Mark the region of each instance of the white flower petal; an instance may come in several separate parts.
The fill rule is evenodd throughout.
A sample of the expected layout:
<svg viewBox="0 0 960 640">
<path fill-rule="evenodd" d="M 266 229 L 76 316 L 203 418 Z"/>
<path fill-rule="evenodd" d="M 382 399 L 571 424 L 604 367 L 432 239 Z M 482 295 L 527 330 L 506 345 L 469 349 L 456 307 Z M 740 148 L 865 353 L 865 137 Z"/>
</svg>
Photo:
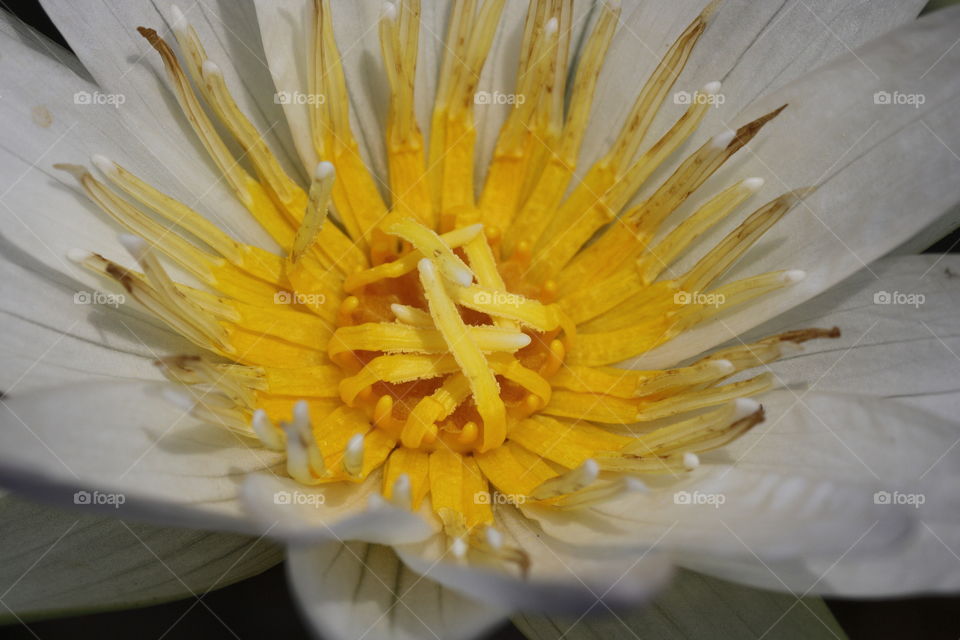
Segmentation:
<svg viewBox="0 0 960 640">
<path fill-rule="evenodd" d="M 194 348 L 152 319 L 145 319 L 130 307 L 121 305 L 121 291 L 104 291 L 72 279 L 44 265 L 36 258 L 7 244 L 2 246 L 6 260 L 0 260 L 0 314 L 3 318 L 3 330 L 0 334 L 0 348 L 5 366 L 0 369 L 0 389 L 9 396 L 43 388 L 102 377 L 113 380 L 126 378 L 156 380 L 163 377 L 153 363 L 157 353 L 193 352 Z"/>
<path fill-rule="evenodd" d="M 395 640 L 411 640 L 428 637 L 456 640 L 473 638 L 505 618 L 504 611 L 466 597 L 413 572 L 403 564 L 390 547 L 360 542 L 331 542 L 319 545 L 291 547 L 288 552 L 288 571 L 299 605 L 320 635 L 331 640 L 352 640 L 365 637 Z"/>
<path fill-rule="evenodd" d="M 790 105 L 733 164 L 737 175 L 758 175 L 767 179 L 757 203 L 789 189 L 819 184 L 821 188 L 772 229 L 723 280 L 787 268 L 807 271 L 803 281 L 699 327 L 633 362 L 644 367 L 672 364 L 741 333 L 814 296 L 888 252 L 951 210 L 960 197 L 955 178 L 960 165 L 960 134 L 953 125 L 960 110 L 960 76 L 953 72 L 960 57 L 960 49 L 950 49 L 960 23 L 960 8 L 940 11 L 868 44 L 751 105 L 736 121 L 738 125 L 784 104 Z M 731 227 L 726 225 L 704 235 L 698 249 L 669 270 L 678 274 Z M 923 105 L 889 104 L 874 100 L 876 91 L 923 96 Z M 716 186 L 728 180 L 722 171 L 711 183 Z"/>
<path fill-rule="evenodd" d="M 911 527 L 911 515 L 874 504 L 873 495 L 879 486 L 856 477 L 833 481 L 828 469 L 819 469 L 821 478 L 790 475 L 777 469 L 755 470 L 712 463 L 704 454 L 701 469 L 682 481 L 666 486 L 657 486 L 593 508 L 561 513 L 528 505 L 524 513 L 538 521 L 546 534 L 573 545 L 599 546 L 637 551 L 655 548 L 672 552 L 678 564 L 691 554 L 725 557 L 758 557 L 766 562 L 805 555 L 809 557 L 838 555 L 873 526 L 876 534 L 858 550 L 865 553 L 900 540 Z"/>
<path fill-rule="evenodd" d="M 733 461 L 739 469 L 789 473 L 815 478 L 827 478 L 839 481 L 872 478 L 884 488 L 902 491 L 933 488 L 946 479 L 960 480 L 960 448 L 950 449 L 960 438 L 960 429 L 955 421 L 949 421 L 895 401 L 865 396 L 858 396 L 789 389 L 765 394 L 759 398 L 766 411 L 767 420 L 754 431 L 715 453 L 705 455 Z M 943 513 L 942 505 L 926 504 L 923 508 L 933 513 Z M 955 485 L 948 490 L 960 497 L 960 492 Z"/>
<path fill-rule="evenodd" d="M 676 91 L 693 91 L 711 81 L 722 81 L 723 104 L 709 113 L 702 130 L 711 136 L 726 127 L 725 123 L 752 101 L 785 85 L 803 74 L 864 43 L 914 19 L 925 4 L 925 0 L 888 0 L 866 3 L 855 0 L 837 0 L 827 3 L 812 3 L 802 0 L 723 0 L 674 87 Z M 594 113 L 584 146 L 584 157 L 594 159 L 613 141 L 639 90 L 637 78 L 647 78 L 659 62 L 660 57 L 700 11 L 708 4 L 708 0 L 689 3 L 651 3 L 628 1 L 623 3 L 622 25 L 611 47 L 610 56 L 600 79 Z M 673 105 L 668 98 L 667 107 L 654 121 L 649 136 L 649 144 L 658 138 L 682 112 L 683 105 Z"/>
<path fill-rule="evenodd" d="M 496 606 L 512 609 L 560 612 L 576 615 L 595 609 L 633 605 L 649 600 L 670 578 L 671 567 L 666 555 L 654 550 L 638 553 L 616 549 L 567 544 L 543 533 L 536 524 L 509 507 L 499 510 L 497 525 L 504 535 L 504 547 L 522 550 L 530 560 L 527 576 L 521 576 L 517 567 L 507 561 L 498 569 L 460 563 L 451 551 L 448 538 L 441 534 L 422 543 L 398 546 L 398 554 L 413 570 L 452 589 Z"/>
<path fill-rule="evenodd" d="M 687 571 L 679 571 L 671 585 L 660 594 L 648 608 L 620 613 L 616 616 L 598 615 L 579 619 L 569 616 L 539 616 L 521 613 L 511 619 L 530 640 L 553 640 L 559 635 L 570 640 L 601 638 L 614 640 L 642 638 L 646 640 L 711 638 L 715 640 L 770 637 L 821 638 L 831 639 L 843 637 L 843 632 L 824 602 L 817 597 L 808 597 L 799 602 L 794 596 L 751 589 Z"/>
<path fill-rule="evenodd" d="M 782 385 L 812 384 L 813 389 L 890 398 L 932 412 L 954 422 L 960 414 L 960 307 L 960 256 L 923 255 L 885 258 L 872 264 L 870 271 L 863 270 L 819 296 L 741 337 L 745 341 L 799 327 L 840 327 L 843 333 L 841 339 L 807 342 L 802 353 L 772 364 L 770 368 Z"/>
<path fill-rule="evenodd" d="M 140 518 L 167 525 L 262 533 L 246 514 L 239 501 L 240 484 L 247 473 L 278 467 L 280 454 L 262 449 L 252 438 L 244 438 L 216 425 L 201 423 L 162 397 L 162 391 L 172 385 L 128 381 L 78 384 L 5 398 L 0 406 L 0 484 L 43 502 L 77 508 L 77 491 L 124 495 L 124 504 L 118 509 L 91 500 L 91 507 L 126 518 Z"/>
<path fill-rule="evenodd" d="M 124 263 L 126 253 L 115 240 L 119 227 L 85 199 L 71 176 L 52 167 L 57 162 L 89 165 L 90 155 L 101 153 L 111 157 L 145 180 L 201 211 L 225 229 L 241 238 L 260 238 L 264 234 L 216 176 L 206 169 L 202 149 L 185 142 L 193 139 L 193 134 L 171 135 L 156 127 L 132 121 L 111 104 L 78 104 L 77 95 L 90 97 L 105 90 L 75 74 L 69 68 L 20 41 L 27 36 L 10 35 L 9 26 L 0 32 L 4 53 L 0 61 L 0 81 L 6 89 L 0 104 L 0 191 L 5 195 L 0 210 L 5 238 L 54 269 L 90 283 L 96 279 L 68 261 L 66 252 L 74 248 L 96 251 Z M 179 137 L 184 148 L 170 146 Z"/>
<path fill-rule="evenodd" d="M 164 82 L 158 82 L 158 78 L 165 78 L 158 56 L 136 29 L 141 26 L 153 29 L 174 45 L 172 5 L 178 5 L 189 24 L 195 28 L 209 57 L 221 70 L 239 106 L 278 155 L 285 156 L 286 148 L 280 142 L 275 125 L 280 114 L 279 106 L 274 101 L 265 62 L 257 40 L 256 20 L 252 2 L 202 3 L 138 0 L 119 3 L 102 0 L 81 5 L 59 0 L 43 0 L 43 8 L 103 91 L 123 94 L 129 97 L 123 106 L 136 120 L 153 125 L 157 133 L 176 131 L 176 124 L 183 119 Z"/>
<path fill-rule="evenodd" d="M 358 540 L 381 544 L 397 544 L 419 541 L 432 534 L 432 527 L 419 515 L 392 505 L 381 499 L 378 492 L 381 480 L 378 474 L 370 477 L 362 484 L 334 483 L 313 487 L 300 484 L 288 478 L 257 474 L 246 478 L 243 488 L 243 499 L 246 507 L 265 527 L 269 527 L 271 535 L 296 544 L 306 544 L 331 540 Z"/>
<path fill-rule="evenodd" d="M 122 521 L 115 517 L 102 517 L 44 507 L 8 495 L 0 497 L 0 526 L 3 542 L 0 552 L 0 588 L 4 595 L 0 619 L 13 623 L 12 613 L 21 619 L 67 615 L 95 610 L 137 607 L 202 594 L 211 589 L 223 587 L 261 572 L 283 560 L 282 549 L 268 541 L 238 535 L 159 527 Z"/>
<path fill-rule="evenodd" d="M 17 117 L 1 117 L 5 141 L 28 163 L 46 171 L 55 162 L 89 164 L 90 155 L 98 153 L 109 156 L 161 190 L 204 213 L 238 238 L 272 248 L 271 240 L 234 197 L 179 110 L 174 94 L 168 87 L 159 57 L 134 28 L 139 25 L 156 27 L 164 35 L 171 36 L 156 8 L 150 3 L 122 3 L 113 7 L 101 2 L 82 5 L 52 1 L 44 6 L 96 81 L 83 80 L 52 59 L 18 42 L 4 43 L 5 55 L 0 62 L 0 77 L 8 88 L 3 103 L 10 101 Z M 43 106 L 54 119 L 49 127 L 36 126 L 30 117 L 33 106 Z M 91 101 L 96 93 L 114 101 L 105 105 Z M 89 104 L 78 103 L 74 96 L 84 91 L 91 100 Z M 42 237 L 51 231 L 38 223 L 34 230 Z M 57 180 L 72 185 L 72 178 L 57 176 Z M 213 36 L 208 38 L 212 52 L 218 40 Z M 278 119 L 266 121 L 265 131 Z M 21 216 L 31 212 L 19 210 Z"/>
<path fill-rule="evenodd" d="M 872 498 L 880 509 L 903 512 L 915 522 L 908 536 L 889 548 L 879 547 L 880 553 L 865 555 L 857 552 L 876 543 L 877 529 L 865 526 L 860 536 L 849 541 L 849 547 L 831 557 L 798 556 L 791 562 L 771 562 L 762 567 L 751 557 L 737 559 L 695 554 L 682 561 L 692 568 L 769 588 L 855 596 L 872 596 L 956 590 L 960 585 L 960 562 L 956 557 L 960 535 L 960 432 L 955 424 L 895 401 L 875 398 L 814 393 L 799 396 L 784 390 L 763 397 L 771 422 L 765 429 L 728 447 L 726 455 L 737 460 L 737 466 L 746 469 L 786 469 L 805 476 L 875 476 L 883 488 Z"/>
</svg>

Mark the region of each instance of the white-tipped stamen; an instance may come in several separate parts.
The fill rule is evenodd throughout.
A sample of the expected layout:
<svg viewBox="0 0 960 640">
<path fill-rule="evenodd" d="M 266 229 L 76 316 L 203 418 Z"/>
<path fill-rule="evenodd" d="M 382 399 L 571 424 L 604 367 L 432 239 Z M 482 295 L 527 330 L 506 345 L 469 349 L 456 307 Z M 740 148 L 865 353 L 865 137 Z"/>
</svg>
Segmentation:
<svg viewBox="0 0 960 640">
<path fill-rule="evenodd" d="M 551 505 L 561 510 L 570 509 L 578 509 L 596 506 L 620 498 L 630 492 L 646 489 L 644 484 L 638 480 L 628 477 L 621 477 L 609 482 L 598 482 L 576 493 L 563 496 Z"/>
<path fill-rule="evenodd" d="M 452 555 L 456 558 L 461 559 L 465 557 L 469 548 L 469 546 L 465 539 L 461 537 L 456 537 L 451 541 L 450 548 Z"/>
<path fill-rule="evenodd" d="M 412 494 L 412 485 L 408 473 L 401 473 L 394 482 L 391 491 L 391 502 L 398 507 L 406 509 L 412 508 L 413 501 Z"/>
<path fill-rule="evenodd" d="M 721 87 L 721 81 L 713 81 L 706 84 L 701 88 L 700 92 L 706 95 L 714 95 L 718 93 Z"/>
<path fill-rule="evenodd" d="M 738 398 L 733 403 L 734 409 L 731 421 L 736 422 L 746 417 L 755 413 L 760 407 L 760 403 L 751 398 Z"/>
<path fill-rule="evenodd" d="M 484 538 L 487 545 L 494 551 L 501 549 L 504 543 L 503 533 L 493 526 L 487 526 L 484 530 Z"/>
<path fill-rule="evenodd" d="M 342 462 L 345 471 L 348 475 L 356 477 L 361 474 L 363 467 L 364 445 L 364 434 L 356 434 L 350 438 L 343 455 Z"/>
<path fill-rule="evenodd" d="M 284 451 L 286 448 L 285 432 L 276 427 L 263 409 L 256 409 L 253 414 L 252 419 L 252 428 L 262 444 L 268 449 L 276 451 Z"/>
<path fill-rule="evenodd" d="M 429 327 L 433 327 L 433 322 L 430 316 L 426 311 L 407 305 L 392 303 L 390 307 L 397 320 L 405 324 L 416 326 Z"/>
<path fill-rule="evenodd" d="M 171 5 L 169 10 L 170 12 L 170 24 L 173 31 L 178 34 L 183 34 L 188 30 L 189 24 L 185 16 L 181 10 L 177 5 Z"/>
<path fill-rule="evenodd" d="M 783 273 L 783 279 L 784 283 L 791 284 L 799 282 L 805 279 L 806 275 L 806 272 L 802 270 L 789 270 Z"/>
<path fill-rule="evenodd" d="M 718 149 L 724 149 L 729 146 L 736 136 L 736 131 L 732 130 L 728 130 L 714 136 L 710 141 L 711 146 Z"/>
<path fill-rule="evenodd" d="M 695 453 L 689 452 L 684 453 L 682 458 L 684 467 L 689 470 L 696 469 L 700 464 L 700 459 Z"/>
<path fill-rule="evenodd" d="M 190 393 L 182 390 L 170 388 L 164 388 L 162 392 L 163 397 L 169 402 L 182 409 L 189 412 L 193 411 L 196 406 L 196 401 Z"/>
<path fill-rule="evenodd" d="M 68 250 L 66 255 L 69 260 L 73 262 L 81 265 L 94 255 L 90 252 L 77 248 L 72 248 Z"/>
<path fill-rule="evenodd" d="M 596 481 L 599 471 L 599 467 L 596 461 L 592 459 L 587 459 L 579 466 L 559 476 L 550 479 L 542 483 L 532 492 L 531 497 L 538 500 L 545 500 L 576 492 L 585 488 Z"/>
</svg>

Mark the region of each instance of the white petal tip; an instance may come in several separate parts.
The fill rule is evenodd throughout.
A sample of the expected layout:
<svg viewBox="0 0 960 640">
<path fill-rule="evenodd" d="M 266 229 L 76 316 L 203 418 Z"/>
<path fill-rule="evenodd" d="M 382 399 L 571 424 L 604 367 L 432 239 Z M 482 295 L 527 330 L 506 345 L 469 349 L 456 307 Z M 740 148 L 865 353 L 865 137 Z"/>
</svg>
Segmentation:
<svg viewBox="0 0 960 640">
<path fill-rule="evenodd" d="M 711 145 L 717 148 L 725 148 L 732 142 L 736 135 L 736 131 L 730 130 L 718 134 L 711 139 Z"/>
<path fill-rule="evenodd" d="M 734 412 L 732 420 L 735 422 L 755 413 L 759 409 L 760 405 L 756 400 L 749 398 L 739 398 L 734 401 Z"/>
<path fill-rule="evenodd" d="M 133 257 L 139 261 L 146 253 L 149 248 L 148 243 L 142 238 L 133 234 L 121 233 L 118 236 L 118 240 Z"/>
<path fill-rule="evenodd" d="M 335 169 L 333 164 L 327 161 L 323 161 L 318 163 L 315 169 L 314 176 L 316 180 L 323 180 L 335 174 Z"/>
<path fill-rule="evenodd" d="M 557 18 L 553 17 L 548 21 L 544 27 L 544 35 L 550 36 L 558 32 L 559 28 L 559 22 Z"/>
<path fill-rule="evenodd" d="M 714 95 L 718 93 L 721 87 L 721 81 L 712 81 L 703 86 L 701 93 L 708 95 Z"/>
<path fill-rule="evenodd" d="M 450 548 L 451 552 L 454 556 L 458 558 L 462 558 L 467 554 L 468 546 L 464 539 L 458 537 L 453 540 Z"/>
<path fill-rule="evenodd" d="M 689 470 L 696 469 L 700 464 L 700 460 L 698 456 L 694 453 L 690 452 L 683 453 L 683 464 L 685 468 Z"/>
<path fill-rule="evenodd" d="M 606 3 L 610 10 L 614 10 L 615 11 L 620 10 L 621 6 L 621 0 L 607 0 Z"/>
<path fill-rule="evenodd" d="M 784 283 L 790 284 L 799 282 L 806 278 L 806 272 L 802 270 L 788 270 L 782 275 Z"/>
<path fill-rule="evenodd" d="M 648 491 L 647 485 L 637 478 L 629 477 L 625 477 L 623 484 L 624 490 L 630 492 L 644 492 Z"/>
<path fill-rule="evenodd" d="M 93 254 L 87 251 L 77 248 L 72 248 L 68 250 L 66 255 L 68 259 L 75 263 L 80 264 L 93 255 Z"/>
<path fill-rule="evenodd" d="M 395 21 L 397 18 L 397 9 L 396 5 L 390 2 L 386 2 L 383 6 L 382 11 L 382 17 L 388 20 Z"/>
<path fill-rule="evenodd" d="M 115 163 L 105 156 L 100 154 L 93 154 L 90 159 L 92 164 L 104 175 L 111 176 L 115 175 L 117 171 Z"/>
<path fill-rule="evenodd" d="M 203 61 L 202 66 L 202 73 L 205 75 L 222 75 L 222 72 L 218 65 L 208 59 Z"/>
<path fill-rule="evenodd" d="M 763 186 L 766 181 L 762 178 L 758 177 L 752 177 L 743 181 L 743 187 L 748 190 L 752 192 L 756 192 L 760 190 Z"/>
</svg>

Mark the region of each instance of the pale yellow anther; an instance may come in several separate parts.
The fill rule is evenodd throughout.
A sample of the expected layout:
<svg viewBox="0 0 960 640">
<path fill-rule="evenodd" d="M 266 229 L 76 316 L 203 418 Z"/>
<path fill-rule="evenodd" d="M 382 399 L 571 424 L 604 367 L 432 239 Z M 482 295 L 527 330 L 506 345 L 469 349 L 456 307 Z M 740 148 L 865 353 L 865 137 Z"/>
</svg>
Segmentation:
<svg viewBox="0 0 960 640">
<path fill-rule="evenodd" d="M 290 260 L 295 264 L 303 254 L 313 243 L 317 237 L 326 219 L 330 202 L 335 176 L 334 166 L 328 162 L 322 162 L 317 165 L 309 192 L 308 206 L 300 226 L 295 236 L 293 246 L 290 252 Z"/>
</svg>

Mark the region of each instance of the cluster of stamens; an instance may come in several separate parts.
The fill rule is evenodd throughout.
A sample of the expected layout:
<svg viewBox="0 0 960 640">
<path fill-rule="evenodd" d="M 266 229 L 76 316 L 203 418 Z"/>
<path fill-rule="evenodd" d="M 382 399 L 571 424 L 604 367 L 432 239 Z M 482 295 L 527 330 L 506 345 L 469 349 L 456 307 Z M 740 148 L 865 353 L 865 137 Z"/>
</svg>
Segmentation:
<svg viewBox="0 0 960 640">
<path fill-rule="evenodd" d="M 70 257 L 125 288 L 138 303 L 204 352 L 161 359 L 163 373 L 184 386 L 170 396 L 196 415 L 285 454 L 288 476 L 303 484 L 359 483 L 379 474 L 384 497 L 401 507 L 418 510 L 427 497 L 458 555 L 470 550 L 524 565 L 496 528 L 493 494 L 563 510 L 596 505 L 639 487 L 644 474 L 683 474 L 699 465 L 699 455 L 733 441 L 763 419 L 763 409 L 750 397 L 772 387 L 771 375 L 737 375 L 772 362 L 806 340 L 837 335 L 836 330 L 804 330 L 730 347 L 670 370 L 640 371 L 613 367 L 739 305 L 799 281 L 804 273 L 785 269 L 718 285 L 735 261 L 812 189 L 793 190 L 762 205 L 682 274 L 673 267 L 702 234 L 724 221 L 763 186 L 761 178 L 746 178 L 709 197 L 687 217 L 665 231 L 670 216 L 785 107 L 706 140 L 639 204 L 628 205 L 650 176 L 696 132 L 721 85 L 709 82 L 661 138 L 641 152 L 645 136 L 714 11 L 712 2 L 677 39 L 641 90 L 614 144 L 577 182 L 573 179 L 600 69 L 620 17 L 617 3 L 605 1 L 582 47 L 576 72 L 568 75 L 573 16 L 571 0 L 532 1 L 524 31 L 516 90 L 524 99 L 512 108 L 500 133 L 482 189 L 474 189 L 474 94 L 505 0 L 454 1 L 427 146 L 416 121 L 413 96 L 419 33 L 419 0 L 385 4 L 378 28 L 391 97 L 385 133 L 391 199 L 388 207 L 359 154 L 328 0 L 316 0 L 311 27 L 309 92 L 324 97 L 309 104 L 310 137 L 299 148 L 315 169 L 308 190 L 289 177 L 231 96 L 220 67 L 210 60 L 185 15 L 174 7 L 171 21 L 181 57 L 152 29 L 139 30 L 159 54 L 185 117 L 238 200 L 285 252 L 283 256 L 239 242 L 198 213 L 101 155 L 91 158 L 106 183 L 79 166 L 57 165 L 75 175 L 86 194 L 129 233 L 120 239 L 141 270 L 77 250 Z M 237 158 L 208 115 L 209 110 L 244 153 Z M 196 282 L 184 285 L 171 275 L 171 265 Z"/>
</svg>

